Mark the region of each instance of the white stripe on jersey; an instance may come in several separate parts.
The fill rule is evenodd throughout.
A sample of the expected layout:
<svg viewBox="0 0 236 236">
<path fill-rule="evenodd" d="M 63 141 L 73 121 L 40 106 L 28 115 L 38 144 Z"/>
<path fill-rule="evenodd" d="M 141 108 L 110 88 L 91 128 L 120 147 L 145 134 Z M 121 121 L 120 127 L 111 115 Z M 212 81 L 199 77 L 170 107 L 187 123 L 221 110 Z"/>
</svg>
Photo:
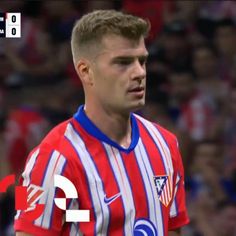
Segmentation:
<svg viewBox="0 0 236 236">
<path fill-rule="evenodd" d="M 158 220 L 157 219 L 156 214 L 158 211 L 156 210 L 157 206 L 156 207 L 154 192 L 156 192 L 156 190 L 153 191 L 152 184 L 153 175 L 151 176 L 149 176 L 147 171 L 146 166 L 144 162 L 144 157 L 146 154 L 146 153 L 143 149 L 142 145 L 142 141 L 140 140 L 137 146 L 134 150 L 136 158 L 139 167 L 140 173 L 141 171 L 141 176 L 143 180 L 145 189 L 147 196 L 148 205 L 149 213 L 149 217 L 150 221 L 157 225 Z M 142 147 L 142 151 L 141 149 Z"/>
<path fill-rule="evenodd" d="M 118 184 L 121 194 L 124 207 L 125 215 L 125 223 L 124 227 L 125 235 L 133 235 L 133 227 L 134 225 L 136 212 L 133 198 L 132 191 L 126 171 L 119 150 L 105 143 L 103 143 L 104 146 L 107 152 L 111 166 Z"/>
<path fill-rule="evenodd" d="M 53 183 L 53 188 L 50 188 L 49 193 L 48 191 L 48 196 L 47 200 L 45 204 L 44 216 L 43 218 L 42 227 L 46 227 L 49 228 L 51 223 L 53 211 L 54 204 L 54 200 L 56 192 L 56 189 Z M 57 164 L 55 172 L 53 174 L 53 182 L 54 180 L 54 176 L 62 174 L 64 167 L 66 163 L 66 160 L 64 156 L 60 155 L 59 158 L 58 164 Z"/>
<path fill-rule="evenodd" d="M 171 199 L 171 198 L 173 194 L 173 174 L 174 170 L 173 169 L 173 165 L 170 151 L 162 135 L 156 127 L 150 122 L 141 117 L 136 115 L 137 119 L 139 119 L 144 125 L 147 129 L 149 133 L 153 139 L 159 150 L 165 167 L 166 173 L 168 176 L 169 174 L 171 184 L 170 189 L 171 192 L 167 195 L 170 197 L 169 199 Z"/>
<path fill-rule="evenodd" d="M 38 148 L 31 156 L 28 161 L 25 168 L 24 172 L 22 174 L 23 179 L 24 177 L 23 186 L 28 186 L 30 182 L 30 175 L 34 166 L 34 165 L 36 161 L 36 159 L 39 153 L 40 149 Z M 15 220 L 19 218 L 21 211 L 22 210 L 18 210 L 16 216 L 15 215 Z"/>
<path fill-rule="evenodd" d="M 54 175 L 58 174 L 59 176 L 62 172 L 67 159 L 57 151 L 53 151 L 52 156 L 51 154 L 50 160 L 46 169 L 46 172 L 43 179 L 42 187 L 44 190 L 46 194 L 45 194 L 40 198 L 39 203 L 40 204 L 45 204 L 45 206 L 44 213 L 37 219 L 34 222 L 35 225 L 48 229 L 50 228 L 52 213 L 53 213 L 54 199 L 56 189 L 54 186 Z"/>
<path fill-rule="evenodd" d="M 86 173 L 87 177 L 93 205 L 96 216 L 96 230 L 95 234 L 99 236 L 100 235 L 107 235 L 107 231 L 109 222 L 109 213 L 110 215 L 109 209 L 107 205 L 103 203 L 104 197 L 104 191 L 103 187 L 102 180 L 100 177 L 95 165 L 88 151 L 87 150 L 83 141 L 73 128 L 71 124 L 68 124 L 67 129 L 65 135 L 69 140 L 75 149 L 78 153 L 78 159 L 79 157 Z"/>
<path fill-rule="evenodd" d="M 146 190 L 148 198 L 149 210 L 151 210 L 150 213 L 150 220 L 154 223 L 157 228 L 158 235 L 164 235 L 164 231 L 161 205 L 158 197 L 155 184 L 153 180 L 154 173 L 153 172 L 149 159 L 142 141 L 139 141 L 138 146 L 138 148 L 135 148 L 135 152 L 141 173 L 144 180 Z"/>
<path fill-rule="evenodd" d="M 135 218 L 135 214 L 136 214 L 135 210 L 134 201 L 133 199 L 131 187 L 129 181 L 122 159 L 118 150 L 105 143 L 103 143 L 107 153 L 109 161 L 113 171 L 119 187 L 123 202 L 125 214 L 125 223 L 124 227 L 125 235 L 133 235 L 133 229 Z"/>
<path fill-rule="evenodd" d="M 77 223 L 71 223 L 71 227 L 70 231 L 69 236 L 83 236 L 83 235 L 79 229 L 79 227 Z"/>
<path fill-rule="evenodd" d="M 75 222 L 71 223 L 69 236 L 81 236 L 83 235 L 79 229 L 79 224 L 78 222 Z M 79 209 L 78 199 L 72 199 L 70 204 L 68 208 L 69 209 L 77 209 L 75 210 Z"/>
<path fill-rule="evenodd" d="M 161 153 L 161 154 L 164 164 L 167 174 L 169 174 L 169 175 L 173 173 L 173 167 L 172 160 L 171 156 L 170 151 L 162 135 L 156 127 L 150 122 L 141 117 L 136 115 L 137 119 L 139 119 L 144 125 L 147 129 L 149 133 L 158 147 Z"/>
<path fill-rule="evenodd" d="M 22 175 L 23 179 L 24 177 L 23 186 L 28 186 L 30 183 L 30 175 L 34 166 L 34 165 L 36 161 L 36 159 L 39 153 L 40 149 L 38 148 L 31 156 L 29 160 L 26 165 L 25 169 Z"/>
<path fill-rule="evenodd" d="M 78 224 L 76 223 L 71 223 L 70 234 L 68 235 L 73 236 L 78 236 Z"/>
<path fill-rule="evenodd" d="M 176 195 L 178 188 L 178 184 L 180 180 L 180 177 L 178 173 L 177 176 L 175 186 L 174 198 L 170 209 L 170 217 L 172 218 L 176 216 L 177 216 L 178 212 L 176 201 Z"/>
</svg>

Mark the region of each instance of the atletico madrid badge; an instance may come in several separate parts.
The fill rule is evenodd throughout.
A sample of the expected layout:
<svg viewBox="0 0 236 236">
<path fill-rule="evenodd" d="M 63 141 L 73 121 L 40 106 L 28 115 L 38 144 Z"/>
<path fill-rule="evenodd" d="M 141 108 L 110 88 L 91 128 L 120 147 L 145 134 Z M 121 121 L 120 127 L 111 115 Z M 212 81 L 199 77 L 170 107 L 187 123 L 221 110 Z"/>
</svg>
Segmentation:
<svg viewBox="0 0 236 236">
<path fill-rule="evenodd" d="M 164 176 L 154 176 L 154 181 L 158 196 L 159 200 L 167 207 L 170 202 L 172 198 L 172 179 L 171 177 L 167 175 L 162 175 Z"/>
</svg>

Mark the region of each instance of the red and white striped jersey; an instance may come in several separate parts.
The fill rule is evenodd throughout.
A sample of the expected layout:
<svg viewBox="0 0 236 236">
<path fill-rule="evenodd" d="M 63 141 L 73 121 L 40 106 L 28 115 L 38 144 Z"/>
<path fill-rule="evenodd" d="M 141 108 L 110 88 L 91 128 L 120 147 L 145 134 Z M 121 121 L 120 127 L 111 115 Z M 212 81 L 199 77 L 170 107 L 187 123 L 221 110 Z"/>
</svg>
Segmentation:
<svg viewBox="0 0 236 236">
<path fill-rule="evenodd" d="M 21 180 L 22 186 L 38 186 L 37 204 L 45 204 L 43 214 L 34 221 L 29 221 L 26 217 L 26 211 L 18 211 L 15 217 L 15 222 L 14 226 L 16 231 L 22 231 L 36 235 L 87 235 L 99 235 L 103 236 L 108 235 L 117 236 L 124 235 L 129 236 L 134 235 L 167 236 L 169 231 L 189 223 L 185 203 L 184 176 L 182 162 L 175 136 L 163 128 L 146 120 L 138 115 L 131 114 L 132 138 L 129 148 L 124 148 L 110 139 L 95 126 L 89 119 L 81 106 L 73 118 L 55 127 L 46 137 L 39 146 L 35 148 L 29 156 Z M 69 179 L 74 185 L 78 193 L 78 199 L 68 199 L 67 209 L 90 209 L 90 222 L 65 222 L 65 212 L 57 207 L 54 202 L 55 198 L 64 197 L 63 193 L 54 187 L 53 178 L 55 174 L 61 175 Z M 32 195 L 29 199 L 32 202 Z"/>
</svg>

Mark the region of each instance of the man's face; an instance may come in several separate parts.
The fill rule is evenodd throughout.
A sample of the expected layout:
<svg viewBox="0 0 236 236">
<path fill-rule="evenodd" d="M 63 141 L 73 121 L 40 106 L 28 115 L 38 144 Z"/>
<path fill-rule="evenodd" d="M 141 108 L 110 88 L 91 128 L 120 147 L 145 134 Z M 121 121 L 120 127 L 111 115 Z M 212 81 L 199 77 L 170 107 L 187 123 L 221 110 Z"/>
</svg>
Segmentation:
<svg viewBox="0 0 236 236">
<path fill-rule="evenodd" d="M 108 35 L 103 38 L 101 48 L 92 63 L 92 74 L 94 78 L 94 83 L 91 91 L 93 96 L 96 100 L 96 104 L 101 106 L 105 109 L 111 109 L 120 112 L 128 112 L 136 110 L 142 107 L 145 103 L 146 73 L 146 61 L 148 52 L 147 52 L 143 38 L 135 41 L 124 38 L 120 36 L 112 35 Z"/>
</svg>

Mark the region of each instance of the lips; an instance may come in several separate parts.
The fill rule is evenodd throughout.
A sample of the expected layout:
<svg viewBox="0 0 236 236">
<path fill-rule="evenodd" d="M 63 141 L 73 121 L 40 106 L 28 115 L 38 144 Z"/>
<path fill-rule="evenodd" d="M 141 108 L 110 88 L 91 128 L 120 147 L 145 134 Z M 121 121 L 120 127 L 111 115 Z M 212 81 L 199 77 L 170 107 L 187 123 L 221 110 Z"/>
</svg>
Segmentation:
<svg viewBox="0 0 236 236">
<path fill-rule="evenodd" d="M 145 89 L 142 85 L 141 87 L 135 87 L 128 90 L 128 92 L 131 96 L 132 95 L 133 98 L 138 99 L 142 99 L 144 97 L 145 93 Z"/>
<path fill-rule="evenodd" d="M 144 87 L 134 87 L 136 88 L 132 88 L 127 91 L 129 92 L 140 92 L 144 91 Z"/>
</svg>

